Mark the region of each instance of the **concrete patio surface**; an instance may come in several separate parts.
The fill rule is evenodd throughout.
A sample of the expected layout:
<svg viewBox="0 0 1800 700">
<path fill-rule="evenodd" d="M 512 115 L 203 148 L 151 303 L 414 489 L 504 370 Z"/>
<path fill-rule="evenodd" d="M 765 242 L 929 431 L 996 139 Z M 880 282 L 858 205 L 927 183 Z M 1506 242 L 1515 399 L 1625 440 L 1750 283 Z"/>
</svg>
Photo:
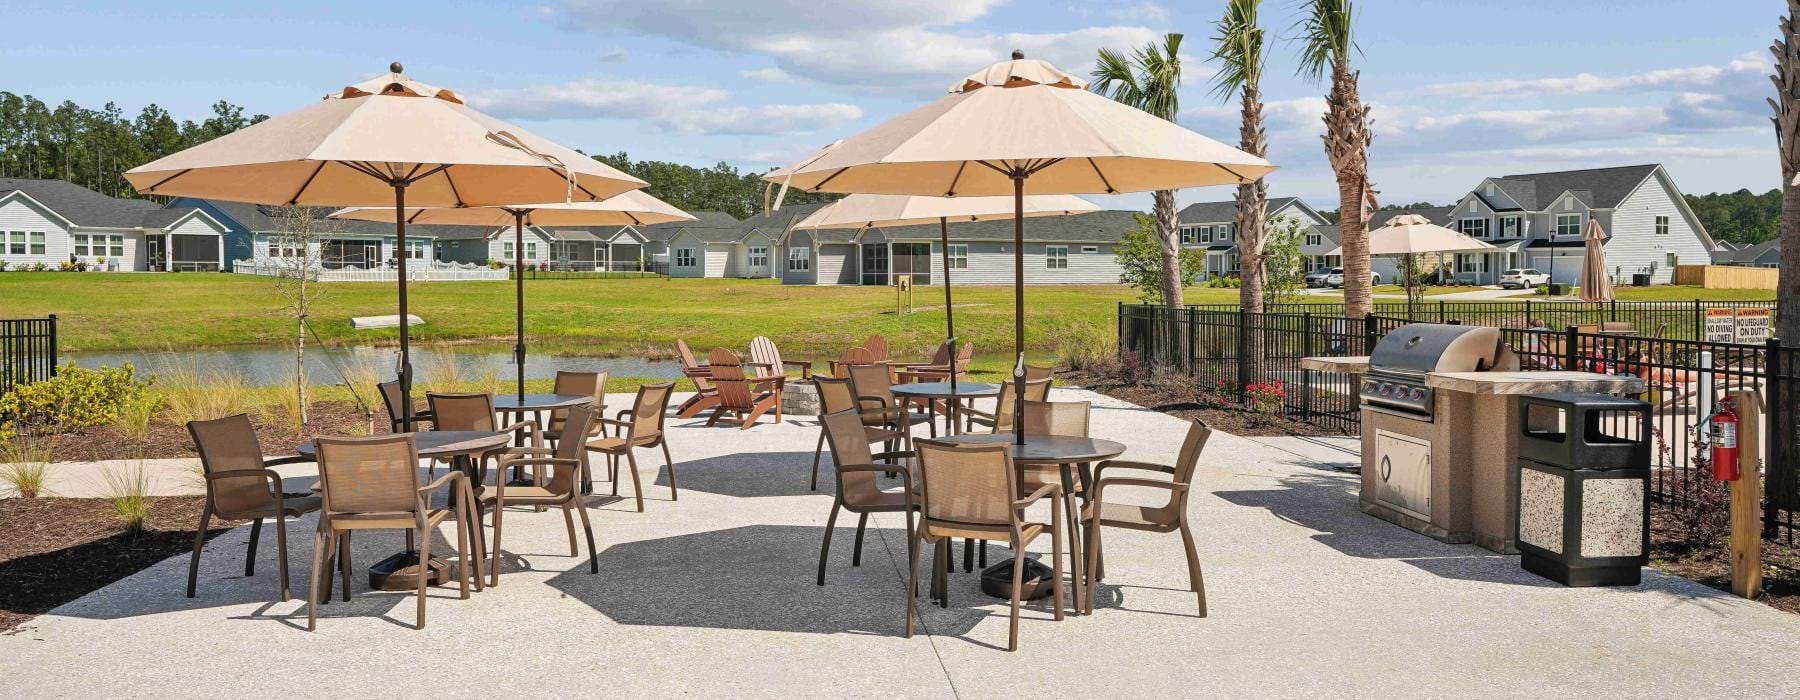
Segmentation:
<svg viewBox="0 0 1800 700">
<path fill-rule="evenodd" d="M 856 520 L 840 517 L 825 587 L 812 581 L 830 499 L 829 460 L 818 493 L 805 486 L 818 427 L 811 417 L 744 431 L 670 420 L 680 498 L 672 503 L 660 457 L 640 452 L 648 512 L 603 495 L 589 501 L 600 550 L 598 576 L 570 552 L 557 512 L 508 511 L 501 585 L 459 601 L 454 587 L 432 589 L 426 630 L 414 631 L 412 594 L 368 592 L 361 568 L 398 548 L 398 534 L 364 534 L 355 538 L 356 600 L 323 606 L 317 632 L 306 633 L 303 601 L 277 602 L 273 535 L 265 532 L 255 578 L 241 577 L 247 527 L 211 541 L 202 564 L 198 599 L 183 597 L 187 557 L 169 559 L 0 636 L 0 684 L 10 697 L 224 696 L 558 696 L 955 697 L 1546 696 L 1767 697 L 1792 693 L 1787 671 L 1800 636 L 1800 619 L 1654 570 L 1633 589 L 1565 589 L 1521 570 L 1517 559 L 1465 545 L 1445 545 L 1358 512 L 1355 476 L 1324 467 L 1301 446 L 1216 435 L 1205 453 L 1190 506 L 1206 577 L 1211 616 L 1197 619 L 1177 536 L 1107 530 L 1107 574 L 1096 615 L 1054 622 L 1042 603 L 1025 610 L 1018 653 L 1006 653 L 1006 605 L 978 593 L 974 574 L 952 574 L 950 609 L 921 605 L 919 635 L 901 638 L 906 544 L 899 516 L 873 517 L 862 567 L 849 565 Z M 1179 447 L 1183 421 L 1078 390 L 1058 389 L 1055 400 L 1094 400 L 1093 434 L 1127 443 L 1131 459 L 1168 462 Z M 294 587 L 304 600 L 313 519 L 290 522 Z M 440 534 L 433 552 L 450 549 Z"/>
</svg>

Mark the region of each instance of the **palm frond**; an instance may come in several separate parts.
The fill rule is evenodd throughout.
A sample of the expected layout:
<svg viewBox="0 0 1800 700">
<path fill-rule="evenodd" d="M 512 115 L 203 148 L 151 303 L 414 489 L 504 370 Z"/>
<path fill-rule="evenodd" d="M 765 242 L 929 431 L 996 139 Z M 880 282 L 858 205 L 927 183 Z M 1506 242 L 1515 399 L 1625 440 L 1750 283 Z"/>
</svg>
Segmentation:
<svg viewBox="0 0 1800 700">
<path fill-rule="evenodd" d="M 1165 119 L 1174 120 L 1179 111 L 1179 89 L 1182 77 L 1179 50 L 1183 38 L 1180 33 L 1167 34 L 1161 45 L 1152 43 L 1134 50 L 1130 58 L 1110 49 L 1100 49 L 1090 89 L 1115 101 L 1135 107 Z"/>
<path fill-rule="evenodd" d="M 1221 67 L 1214 77 L 1212 93 L 1224 103 L 1247 85 L 1259 84 L 1266 57 L 1265 32 L 1258 22 L 1258 12 L 1261 0 L 1228 0 L 1224 16 L 1215 25 L 1216 29 L 1214 58 L 1221 62 Z"/>
<path fill-rule="evenodd" d="M 1300 0 L 1305 13 L 1294 25 L 1292 39 L 1301 43 L 1297 74 L 1314 82 L 1323 79 L 1338 61 L 1347 61 L 1355 46 L 1352 32 L 1355 16 L 1354 0 Z"/>
</svg>

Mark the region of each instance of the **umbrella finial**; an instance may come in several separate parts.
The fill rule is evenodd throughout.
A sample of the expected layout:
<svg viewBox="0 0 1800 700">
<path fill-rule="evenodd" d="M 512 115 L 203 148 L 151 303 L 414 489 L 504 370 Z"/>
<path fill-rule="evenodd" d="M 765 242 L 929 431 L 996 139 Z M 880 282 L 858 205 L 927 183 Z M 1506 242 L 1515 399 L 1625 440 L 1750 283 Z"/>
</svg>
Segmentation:
<svg viewBox="0 0 1800 700">
<path fill-rule="evenodd" d="M 399 74 L 403 73 L 403 65 L 397 61 L 390 64 L 390 72 L 395 74 Z"/>
<path fill-rule="evenodd" d="M 1015 48 L 1010 57 L 1014 60 L 1021 60 L 1025 58 L 1025 55 L 1023 51 Z"/>
</svg>

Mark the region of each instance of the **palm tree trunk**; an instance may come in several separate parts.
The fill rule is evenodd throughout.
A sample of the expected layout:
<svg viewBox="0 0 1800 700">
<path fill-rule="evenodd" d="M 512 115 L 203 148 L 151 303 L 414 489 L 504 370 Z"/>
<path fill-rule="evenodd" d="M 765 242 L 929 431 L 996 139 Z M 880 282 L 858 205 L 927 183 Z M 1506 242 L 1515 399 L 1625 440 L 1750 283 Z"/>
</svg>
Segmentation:
<svg viewBox="0 0 1800 700">
<path fill-rule="evenodd" d="M 1782 167 L 1783 193 L 1779 234 L 1781 250 L 1780 270 L 1778 286 L 1777 334 L 1785 347 L 1800 347 L 1800 186 L 1795 185 L 1795 178 L 1800 175 L 1800 35 L 1800 0 L 1788 0 L 1788 13 L 1779 22 L 1780 33 L 1771 48 L 1775 63 L 1774 83 L 1777 88 L 1777 97 L 1768 103 L 1774 108 L 1778 150 Z"/>
<path fill-rule="evenodd" d="M 1265 370 L 1264 343 L 1261 331 L 1265 302 L 1266 273 L 1263 255 L 1267 235 L 1266 186 L 1262 179 L 1239 185 L 1237 196 L 1236 224 L 1240 264 L 1240 302 L 1245 313 L 1252 314 L 1251 322 L 1245 325 L 1249 330 L 1243 341 L 1243 371 L 1241 379 L 1247 384 L 1263 382 Z M 1267 157 L 1267 145 L 1263 126 L 1259 84 L 1251 80 L 1243 86 L 1240 134 L 1240 149 L 1259 157 Z"/>
<path fill-rule="evenodd" d="M 1369 256 L 1368 232 L 1363 210 L 1368 194 L 1368 146 L 1371 141 L 1366 108 L 1360 101 L 1357 83 L 1358 76 L 1347 64 L 1347 59 L 1340 58 L 1333 66 L 1332 75 L 1333 85 L 1328 101 L 1326 144 L 1327 152 L 1337 176 L 1340 193 L 1340 225 L 1344 274 L 1344 316 L 1358 320 L 1372 312 L 1371 262 Z"/>
<path fill-rule="evenodd" d="M 1187 334 L 1181 324 L 1184 304 L 1181 264 L 1181 250 L 1178 232 L 1175 190 L 1158 190 L 1153 193 L 1153 213 L 1156 220 L 1156 231 L 1161 253 L 1162 272 L 1161 283 L 1161 295 L 1168 312 L 1169 325 L 1168 336 L 1173 342 L 1169 345 L 1173 350 L 1170 357 L 1164 358 L 1172 364 L 1183 364 L 1188 355 L 1186 344 Z"/>
</svg>

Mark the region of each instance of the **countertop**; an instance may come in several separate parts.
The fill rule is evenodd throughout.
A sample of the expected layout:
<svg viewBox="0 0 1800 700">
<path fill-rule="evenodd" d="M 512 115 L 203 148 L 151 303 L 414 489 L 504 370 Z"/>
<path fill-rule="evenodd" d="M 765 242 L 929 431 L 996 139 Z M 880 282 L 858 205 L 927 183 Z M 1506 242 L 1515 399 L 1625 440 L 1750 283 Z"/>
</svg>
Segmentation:
<svg viewBox="0 0 1800 700">
<path fill-rule="evenodd" d="M 1432 373 L 1426 375 L 1426 385 L 1435 389 L 1478 394 L 1512 395 L 1560 392 L 1602 393 L 1640 393 L 1646 390 L 1642 379 L 1629 375 L 1608 375 L 1595 373 L 1568 371 L 1514 371 L 1510 372 L 1466 372 Z"/>
<path fill-rule="evenodd" d="M 1349 357 L 1307 357 L 1301 359 L 1300 364 L 1303 369 L 1309 370 L 1353 374 L 1361 374 L 1366 373 L 1369 367 L 1369 356 L 1351 356 Z"/>
</svg>

